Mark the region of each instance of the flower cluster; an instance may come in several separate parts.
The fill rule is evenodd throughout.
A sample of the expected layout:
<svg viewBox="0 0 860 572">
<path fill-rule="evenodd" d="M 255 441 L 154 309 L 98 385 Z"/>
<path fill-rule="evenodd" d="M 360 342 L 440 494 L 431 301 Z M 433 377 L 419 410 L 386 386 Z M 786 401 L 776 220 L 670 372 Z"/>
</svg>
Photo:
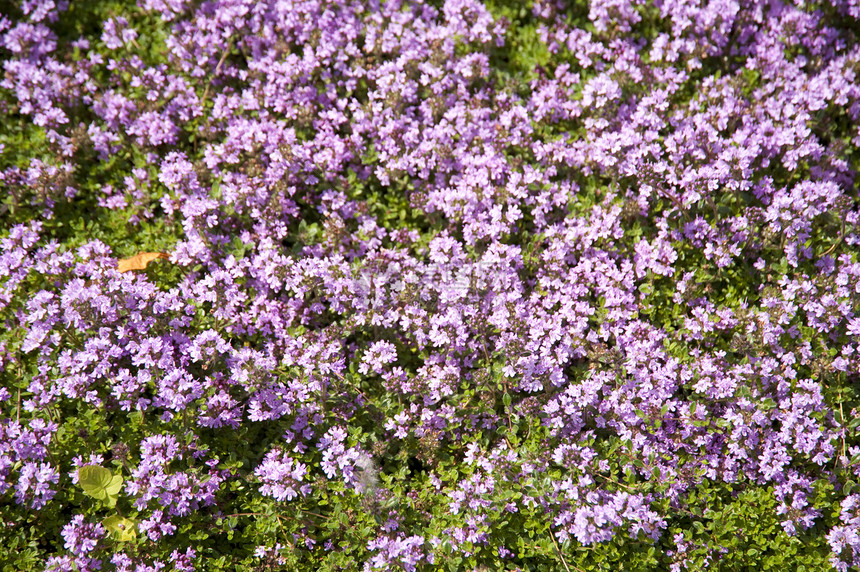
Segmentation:
<svg viewBox="0 0 860 572">
<path fill-rule="evenodd" d="M 501 560 L 588 558 L 575 548 L 631 542 L 657 546 L 661 565 L 682 569 L 736 557 L 725 546 L 699 550 L 691 535 L 743 492 L 757 490 L 784 543 L 815 534 L 836 570 L 860 565 L 860 523 L 855 483 L 860 357 L 860 203 L 856 189 L 860 141 L 860 50 L 857 2 L 615 0 L 506 2 L 470 0 L 138 1 L 118 13 L 55 0 L 30 0 L 0 18 L 0 114 L 0 185 L 9 190 L 0 214 L 0 492 L 25 515 L 60 514 L 67 520 L 50 530 L 48 569 L 192 569 L 219 555 L 214 530 L 251 565 L 308 566 L 328 557 L 332 566 L 414 570 L 444 561 L 496 567 Z M 113 546 L 95 516 L 101 508 L 75 497 L 76 471 L 87 460 L 112 465 L 125 479 L 118 506 L 137 523 L 136 550 Z M 117 259 L 156 249 L 170 255 L 142 270 L 118 272 Z M 509 530 L 538 526 L 544 539 L 514 543 Z M 260 537 L 240 539 L 240 519 L 251 521 Z"/>
</svg>

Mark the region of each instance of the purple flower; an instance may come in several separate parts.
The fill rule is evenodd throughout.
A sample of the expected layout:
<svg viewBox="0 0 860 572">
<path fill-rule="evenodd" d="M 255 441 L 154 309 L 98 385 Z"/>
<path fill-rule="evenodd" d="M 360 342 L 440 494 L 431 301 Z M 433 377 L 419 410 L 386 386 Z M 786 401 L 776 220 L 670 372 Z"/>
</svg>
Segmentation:
<svg viewBox="0 0 860 572">
<path fill-rule="evenodd" d="M 71 522 L 63 527 L 62 534 L 65 542 L 64 547 L 77 557 L 83 557 L 87 554 L 95 550 L 99 540 L 105 533 L 104 527 L 99 523 L 86 523 L 83 515 L 76 515 Z"/>
<path fill-rule="evenodd" d="M 34 510 L 38 510 L 46 506 L 51 499 L 56 495 L 56 490 L 51 488 L 51 484 L 57 484 L 59 480 L 59 474 L 54 467 L 47 463 L 26 462 L 21 469 L 15 490 L 15 499 L 18 504 L 25 504 Z"/>
<path fill-rule="evenodd" d="M 261 464 L 254 471 L 255 476 L 263 483 L 260 489 L 261 494 L 272 497 L 281 502 L 292 500 L 299 495 L 302 488 L 301 484 L 308 472 L 307 466 L 300 462 L 296 462 L 284 452 L 276 449 L 268 453 Z"/>
</svg>

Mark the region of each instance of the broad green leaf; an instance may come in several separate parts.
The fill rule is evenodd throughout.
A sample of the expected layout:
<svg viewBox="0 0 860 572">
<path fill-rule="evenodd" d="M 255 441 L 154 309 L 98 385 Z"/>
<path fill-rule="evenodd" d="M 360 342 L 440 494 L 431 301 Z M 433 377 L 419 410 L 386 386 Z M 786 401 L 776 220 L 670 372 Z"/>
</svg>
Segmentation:
<svg viewBox="0 0 860 572">
<path fill-rule="evenodd" d="M 88 465 L 79 468 L 78 474 L 79 482 L 85 493 L 99 499 L 104 498 L 104 490 L 110 483 L 113 476 L 110 470 L 99 466 Z"/>
<path fill-rule="evenodd" d="M 109 506 L 115 505 L 118 495 L 122 487 L 123 481 L 122 476 L 118 475 L 114 475 L 108 485 L 105 489 L 108 496 L 108 502 Z"/>
<path fill-rule="evenodd" d="M 108 530 L 113 539 L 122 542 L 134 540 L 136 536 L 136 521 L 117 515 L 113 515 L 105 519 L 103 522 L 104 527 Z"/>
<path fill-rule="evenodd" d="M 79 482 L 85 494 L 103 502 L 109 507 L 115 506 L 118 494 L 122 486 L 123 480 L 120 475 L 113 475 L 111 471 L 105 468 L 99 466 L 87 465 L 89 466 L 80 467 L 78 472 Z"/>
</svg>

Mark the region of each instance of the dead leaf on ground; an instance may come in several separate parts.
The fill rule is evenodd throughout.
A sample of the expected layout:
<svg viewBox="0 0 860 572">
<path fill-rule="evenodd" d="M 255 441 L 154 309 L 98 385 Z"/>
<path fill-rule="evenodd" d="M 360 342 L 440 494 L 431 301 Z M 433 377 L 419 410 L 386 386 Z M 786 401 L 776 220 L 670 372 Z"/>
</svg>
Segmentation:
<svg viewBox="0 0 860 572">
<path fill-rule="evenodd" d="M 129 258 L 118 260 L 117 269 L 120 273 L 137 270 L 144 270 L 151 261 L 158 259 L 168 259 L 169 255 L 162 252 L 143 252 Z"/>
</svg>

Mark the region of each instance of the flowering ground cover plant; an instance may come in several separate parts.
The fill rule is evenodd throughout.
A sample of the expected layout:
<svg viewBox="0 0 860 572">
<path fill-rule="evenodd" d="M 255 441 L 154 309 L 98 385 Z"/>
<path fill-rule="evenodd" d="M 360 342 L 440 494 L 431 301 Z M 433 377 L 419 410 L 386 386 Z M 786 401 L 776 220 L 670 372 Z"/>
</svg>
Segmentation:
<svg viewBox="0 0 860 572">
<path fill-rule="evenodd" d="M 24 0 L 0 5 L 0 324 L 0 566 L 4 570 L 673 570 L 849 570 L 860 566 L 860 202 L 856 188 L 860 156 L 860 2 L 845 1 L 507 0 L 114 0 L 98 2 Z"/>
</svg>

